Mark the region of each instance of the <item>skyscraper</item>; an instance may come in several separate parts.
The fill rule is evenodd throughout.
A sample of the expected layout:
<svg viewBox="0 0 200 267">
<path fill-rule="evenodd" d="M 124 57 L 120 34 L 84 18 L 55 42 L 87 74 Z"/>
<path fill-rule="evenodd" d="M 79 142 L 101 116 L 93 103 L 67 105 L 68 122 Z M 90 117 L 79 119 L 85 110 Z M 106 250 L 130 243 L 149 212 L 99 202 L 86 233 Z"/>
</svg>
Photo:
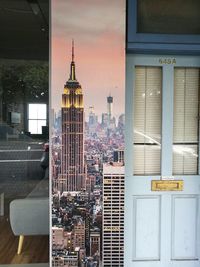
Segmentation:
<svg viewBox="0 0 200 267">
<path fill-rule="evenodd" d="M 94 107 L 92 106 L 90 106 L 89 109 L 89 119 L 88 123 L 89 127 L 89 132 L 93 134 L 94 133 L 95 133 L 98 123 L 98 117 L 95 113 L 94 111 Z"/>
<path fill-rule="evenodd" d="M 99 257 L 100 253 L 100 229 L 96 228 L 92 229 L 90 231 L 90 256 L 98 255 Z"/>
<path fill-rule="evenodd" d="M 114 150 L 113 154 L 113 158 L 114 162 L 120 162 L 124 163 L 124 149 L 117 149 L 119 150 Z"/>
<path fill-rule="evenodd" d="M 74 51 L 74 42 L 72 42 L 72 59 L 70 67 L 70 76 L 68 80 L 64 86 L 64 92 L 62 95 L 62 107 L 61 111 L 62 115 L 62 142 L 61 165 L 61 172 L 58 178 L 58 188 L 61 192 L 66 191 L 79 191 L 85 188 L 84 156 L 84 116 L 83 95 L 81 86 L 79 82 L 77 81 L 75 72 Z"/>
<path fill-rule="evenodd" d="M 109 124 L 112 119 L 113 115 L 113 98 L 110 94 L 107 98 L 107 110 L 109 122 Z"/>
<path fill-rule="evenodd" d="M 116 125 L 116 121 L 114 116 L 113 115 L 113 98 L 110 94 L 107 98 L 107 107 L 108 123 L 108 129 L 115 129 Z"/>
<path fill-rule="evenodd" d="M 102 238 L 102 261 L 104 267 L 118 267 L 116 266 L 122 267 L 124 258 L 124 168 L 123 163 L 119 162 L 114 162 L 111 164 L 104 164 L 103 167 L 103 214 L 102 231 L 103 229 Z"/>
<path fill-rule="evenodd" d="M 83 249 L 85 248 L 85 222 L 81 216 L 74 216 L 73 219 L 73 227 L 74 225 L 73 234 L 73 243 L 74 251 L 76 247 L 79 247 Z"/>
</svg>

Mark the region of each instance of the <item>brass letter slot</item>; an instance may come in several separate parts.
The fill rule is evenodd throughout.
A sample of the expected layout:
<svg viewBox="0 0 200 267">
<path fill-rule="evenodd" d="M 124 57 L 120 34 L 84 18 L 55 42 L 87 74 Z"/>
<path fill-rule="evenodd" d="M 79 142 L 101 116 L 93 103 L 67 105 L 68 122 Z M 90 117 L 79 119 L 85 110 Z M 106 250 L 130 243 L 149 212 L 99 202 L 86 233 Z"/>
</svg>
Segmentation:
<svg viewBox="0 0 200 267">
<path fill-rule="evenodd" d="M 183 191 L 183 180 L 152 180 L 151 185 L 151 191 Z"/>
</svg>

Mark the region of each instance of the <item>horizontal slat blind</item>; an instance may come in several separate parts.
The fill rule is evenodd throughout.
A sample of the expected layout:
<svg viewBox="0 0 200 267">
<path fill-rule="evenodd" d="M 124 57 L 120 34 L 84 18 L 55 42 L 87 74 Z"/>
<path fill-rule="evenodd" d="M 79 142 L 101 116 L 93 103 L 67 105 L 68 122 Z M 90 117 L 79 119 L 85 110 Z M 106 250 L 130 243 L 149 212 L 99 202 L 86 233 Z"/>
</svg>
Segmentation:
<svg viewBox="0 0 200 267">
<path fill-rule="evenodd" d="M 161 140 L 161 102 L 162 80 L 162 69 L 159 67 L 136 67 L 136 74 L 134 94 L 134 174 L 141 175 L 160 174 Z"/>
<path fill-rule="evenodd" d="M 173 139 L 173 174 L 197 174 L 198 170 L 198 164 L 197 166 L 198 158 L 198 127 L 199 105 L 199 69 L 195 68 L 174 68 L 174 116 Z"/>
</svg>

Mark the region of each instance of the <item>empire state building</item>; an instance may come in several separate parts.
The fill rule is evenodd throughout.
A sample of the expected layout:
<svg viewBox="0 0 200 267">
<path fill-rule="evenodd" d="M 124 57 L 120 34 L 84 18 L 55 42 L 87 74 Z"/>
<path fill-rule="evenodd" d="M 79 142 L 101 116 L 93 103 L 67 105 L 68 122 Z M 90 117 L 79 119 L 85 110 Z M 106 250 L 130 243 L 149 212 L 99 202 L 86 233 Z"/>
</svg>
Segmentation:
<svg viewBox="0 0 200 267">
<path fill-rule="evenodd" d="M 85 188 L 85 182 L 84 159 L 84 117 L 83 96 L 82 89 L 80 83 L 77 81 L 75 72 L 74 51 L 74 42 L 72 42 L 72 59 L 70 67 L 70 76 L 68 80 L 64 86 L 64 92 L 62 95 L 62 110 L 61 108 L 62 116 L 62 142 L 61 165 L 61 172 L 58 178 L 58 188 L 61 192 L 66 191 L 80 191 Z"/>
</svg>

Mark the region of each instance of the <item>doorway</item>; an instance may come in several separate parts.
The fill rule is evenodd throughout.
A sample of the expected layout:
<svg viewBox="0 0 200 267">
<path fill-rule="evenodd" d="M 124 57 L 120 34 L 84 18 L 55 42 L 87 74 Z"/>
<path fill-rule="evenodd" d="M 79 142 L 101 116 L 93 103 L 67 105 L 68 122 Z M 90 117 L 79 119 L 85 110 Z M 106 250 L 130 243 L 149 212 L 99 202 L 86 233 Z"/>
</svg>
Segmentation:
<svg viewBox="0 0 200 267">
<path fill-rule="evenodd" d="M 199 169 L 199 74 L 200 61 L 199 57 L 159 55 L 127 55 L 126 78 L 126 148 L 125 209 L 125 267 L 157 267 L 179 266 L 190 267 L 196 267 L 200 264 L 199 209 L 200 182 Z"/>
</svg>

